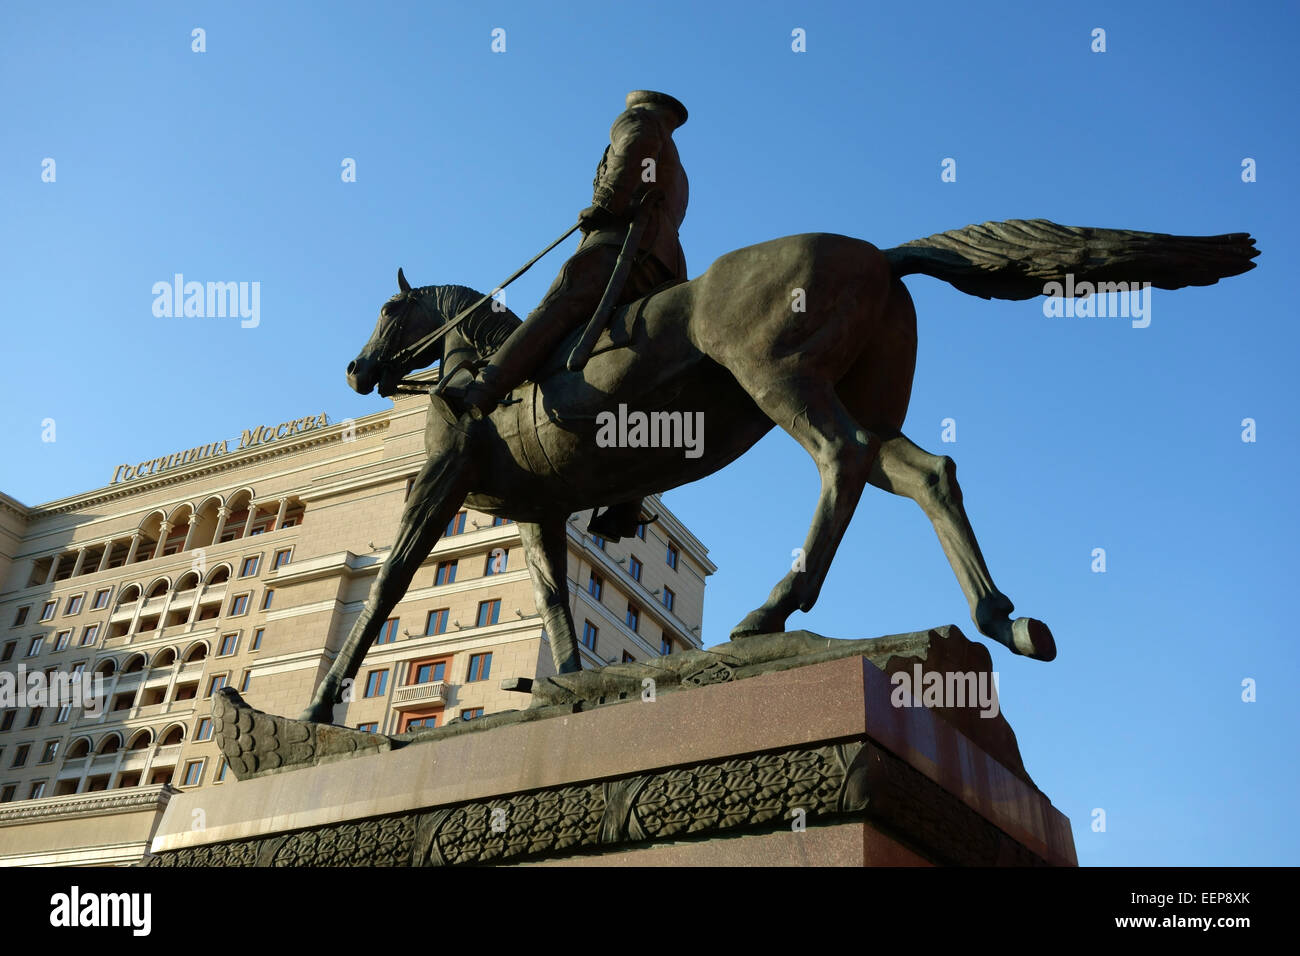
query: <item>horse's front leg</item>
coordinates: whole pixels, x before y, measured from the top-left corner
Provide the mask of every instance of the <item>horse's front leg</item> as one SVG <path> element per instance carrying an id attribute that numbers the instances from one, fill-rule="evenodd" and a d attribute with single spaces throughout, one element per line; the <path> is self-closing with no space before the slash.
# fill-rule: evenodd
<path id="1" fill-rule="evenodd" d="M 427 444 L 433 451 L 413 484 L 402 517 L 396 541 L 381 567 L 363 609 L 329 670 L 300 719 L 318 722 L 332 722 L 333 711 L 345 682 L 355 676 L 380 629 L 408 588 L 415 574 L 461 505 L 473 482 L 475 471 L 472 458 L 471 438 L 478 426 L 460 427 L 446 424 L 430 409 L 430 428 L 439 430 L 436 437 L 431 430 Z"/>

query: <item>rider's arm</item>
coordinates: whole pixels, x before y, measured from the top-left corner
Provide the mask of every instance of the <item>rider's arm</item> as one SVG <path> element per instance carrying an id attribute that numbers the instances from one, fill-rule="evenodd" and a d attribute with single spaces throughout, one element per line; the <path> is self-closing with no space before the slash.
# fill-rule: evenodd
<path id="1" fill-rule="evenodd" d="M 601 172 L 594 185 L 593 203 L 620 217 L 630 217 L 635 202 L 645 183 L 642 178 L 645 159 L 657 160 L 661 149 L 663 134 L 658 123 L 647 116 L 644 110 L 632 110 L 620 116 L 611 128 L 611 145 L 606 153 Z"/>

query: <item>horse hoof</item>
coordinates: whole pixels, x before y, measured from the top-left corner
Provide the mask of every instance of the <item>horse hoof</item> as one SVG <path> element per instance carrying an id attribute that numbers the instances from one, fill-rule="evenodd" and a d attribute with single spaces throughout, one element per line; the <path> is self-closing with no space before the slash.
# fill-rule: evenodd
<path id="1" fill-rule="evenodd" d="M 776 616 L 773 612 L 759 609 L 750 613 L 737 625 L 730 631 L 729 638 L 734 640 L 757 635 L 784 632 L 785 628 L 784 618 Z"/>
<path id="2" fill-rule="evenodd" d="M 299 714 L 297 721 L 328 724 L 332 723 L 333 711 L 332 705 L 319 703 L 314 703 Z"/>
<path id="3" fill-rule="evenodd" d="M 1036 660 L 1049 661 L 1055 659 L 1057 652 L 1053 636 L 1047 625 L 1033 618 L 1021 617 L 1011 621 L 1011 649 L 1016 653 Z"/>

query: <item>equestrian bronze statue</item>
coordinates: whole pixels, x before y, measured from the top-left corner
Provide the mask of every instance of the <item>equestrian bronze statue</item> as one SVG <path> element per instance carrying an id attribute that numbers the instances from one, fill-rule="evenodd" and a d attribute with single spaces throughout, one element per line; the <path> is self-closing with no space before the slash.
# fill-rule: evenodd
<path id="1" fill-rule="evenodd" d="M 375 637 L 461 505 L 517 521 L 536 599 L 558 673 L 581 670 L 566 581 L 566 523 L 573 513 L 605 506 L 625 524 L 644 497 L 694 481 L 729 465 L 775 426 L 785 430 L 813 458 L 822 482 L 803 549 L 804 557 L 731 632 L 732 639 L 782 632 L 793 610 L 811 610 L 866 484 L 915 500 L 932 522 L 981 634 L 1020 655 L 1048 662 L 1057 654 L 1052 633 L 1040 620 L 1012 616 L 1013 604 L 994 584 L 967 516 L 952 459 L 928 453 L 903 434 L 917 351 L 916 316 L 903 277 L 927 274 L 979 298 L 1030 299 L 1059 282 L 1082 295 L 1083 283 L 1149 283 L 1160 290 L 1210 284 L 1253 268 L 1254 242 L 1246 233 L 1205 237 L 1062 226 L 1042 219 L 988 222 L 882 250 L 859 238 L 817 233 L 776 239 L 727 253 L 696 278 L 684 281 L 684 263 L 642 258 L 635 298 L 615 308 L 585 361 L 569 364 L 586 331 L 583 324 L 607 290 L 621 247 L 602 241 L 576 309 L 545 308 L 565 318 L 536 332 L 512 314 L 483 301 L 441 338 L 428 339 L 483 296 L 459 284 L 412 288 L 398 270 L 399 292 L 384 304 L 370 339 L 346 371 L 356 392 L 393 395 L 410 372 L 439 363 L 448 396 L 432 395 L 425 436 L 427 458 L 410 491 L 396 540 L 348 637 L 301 719 L 329 723 L 345 679 L 355 676 Z M 704 442 L 695 458 L 669 440 L 652 447 L 610 447 L 597 440 L 599 414 L 620 408 L 652 414 L 669 434 L 688 417 L 703 412 Z M 601 227 L 627 237 L 650 183 L 595 215 Z M 685 198 L 683 177 L 680 209 L 656 207 L 657 222 L 678 225 Z M 510 341 L 537 341 L 525 363 Z M 655 133 L 660 150 L 671 127 Z"/>

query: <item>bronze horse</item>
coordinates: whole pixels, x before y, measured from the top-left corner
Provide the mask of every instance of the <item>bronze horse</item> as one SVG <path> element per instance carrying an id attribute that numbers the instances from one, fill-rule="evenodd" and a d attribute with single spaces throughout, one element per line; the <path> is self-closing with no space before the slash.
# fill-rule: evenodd
<path id="1" fill-rule="evenodd" d="M 733 628 L 732 638 L 782 631 L 791 612 L 812 609 L 866 483 L 915 500 L 928 516 L 965 594 L 978 632 L 1029 658 L 1052 661 L 1057 651 L 1050 629 L 1037 619 L 1011 617 L 1013 603 L 994 586 L 965 510 L 952 459 L 923 451 L 901 432 L 912 388 L 917 340 L 915 310 L 901 276 L 926 273 L 982 298 L 1028 299 L 1044 293 L 1048 282 L 1147 282 L 1164 289 L 1207 284 L 1251 269 L 1257 252 L 1248 234 L 1195 237 L 1073 227 L 1035 220 L 987 223 L 941 234 L 883 251 L 868 242 L 832 234 L 806 234 L 769 241 L 725 254 L 694 280 L 663 288 L 618 311 L 583 372 L 568 372 L 563 363 L 581 330 L 562 343 L 541 371 L 487 418 L 455 417 L 435 395 L 424 438 L 428 458 L 410 490 L 397 538 L 350 633 L 301 719 L 328 722 L 344 680 L 354 676 L 382 625 L 461 504 L 517 521 L 536 597 L 558 673 L 582 669 L 566 589 L 566 521 L 577 511 L 641 498 L 699 479 L 728 465 L 777 425 L 812 455 L 821 476 L 820 493 L 803 549 L 805 562 L 778 581 L 766 601 Z M 392 358 L 472 303 L 479 294 L 462 286 L 409 287 L 399 269 L 400 292 L 385 303 L 369 342 L 347 369 L 348 383 L 360 393 L 394 394 L 403 375 L 436 362 L 446 371 L 491 349 L 494 314 L 488 305 L 415 359 L 395 365 Z M 600 447 L 596 418 L 622 404 L 632 411 L 702 414 L 707 429 L 701 455 L 688 458 L 681 447 Z"/>

